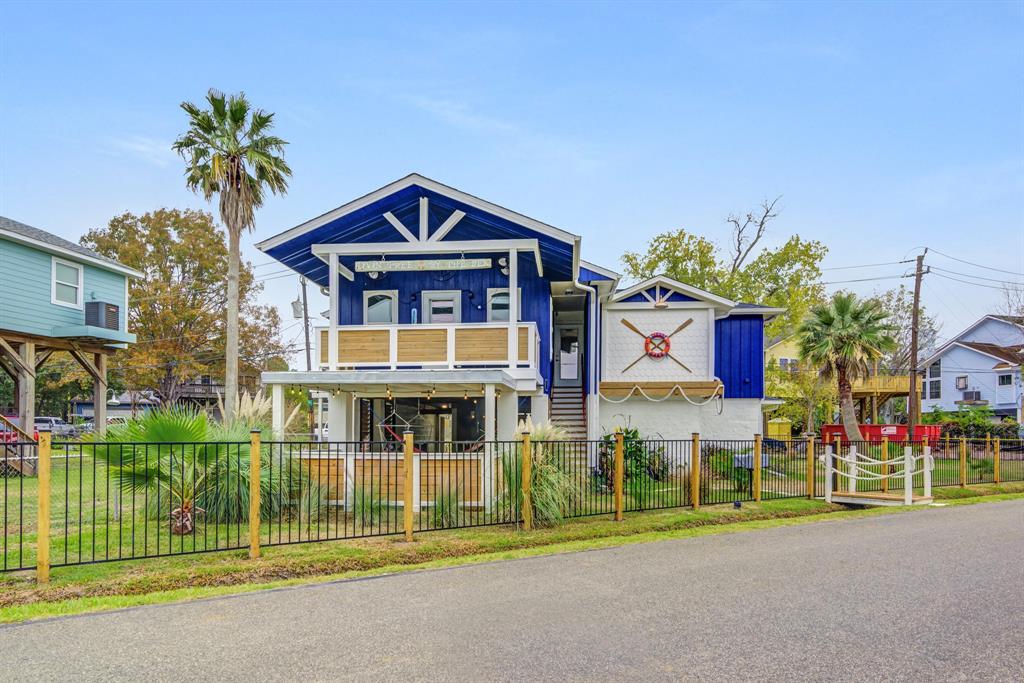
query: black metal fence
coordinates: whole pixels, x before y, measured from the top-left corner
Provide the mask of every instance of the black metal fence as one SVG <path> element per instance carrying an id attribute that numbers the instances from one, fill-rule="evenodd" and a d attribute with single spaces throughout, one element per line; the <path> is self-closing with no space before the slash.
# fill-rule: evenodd
<path id="1" fill-rule="evenodd" d="M 532 523 L 553 525 L 564 519 L 616 513 L 616 441 L 608 437 L 598 441 L 534 441 L 530 446 L 529 486 L 524 486 L 524 445 L 521 441 L 473 442 L 415 442 L 408 456 L 402 442 L 261 442 L 258 483 L 252 483 L 252 443 L 53 443 L 49 463 L 49 551 L 51 567 L 246 548 L 255 543 L 250 537 L 251 493 L 258 494 L 258 545 L 266 546 L 398 534 L 407 530 L 422 531 L 523 523 L 528 488 Z M 694 444 L 699 448 L 698 502 L 703 505 L 824 495 L 823 443 L 800 440 L 622 440 L 622 512 L 685 507 L 694 504 Z M 9 571 L 36 567 L 39 526 L 39 463 L 36 443 L 3 443 L 0 464 L 4 532 L 2 570 Z M 933 487 L 996 481 L 997 461 L 999 481 L 1024 481 L 1024 441 L 993 440 L 974 440 L 931 443 Z M 860 491 L 903 490 L 903 482 L 892 477 L 858 484 Z M 861 442 L 858 451 L 881 461 L 886 450 L 882 444 Z M 919 455 L 924 444 L 890 442 L 887 458 L 897 458 L 908 444 Z M 851 443 L 838 443 L 838 453 L 848 454 Z M 915 476 L 914 488 L 923 486 L 923 475 Z"/>

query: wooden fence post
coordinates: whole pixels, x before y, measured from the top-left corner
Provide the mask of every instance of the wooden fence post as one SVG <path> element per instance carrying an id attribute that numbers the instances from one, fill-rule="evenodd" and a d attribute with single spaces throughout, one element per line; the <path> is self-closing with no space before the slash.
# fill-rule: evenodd
<path id="1" fill-rule="evenodd" d="M 1000 458 L 1001 452 L 1000 439 L 998 436 L 994 441 L 993 461 L 994 467 L 993 480 L 996 484 L 1000 483 Z"/>
<path id="2" fill-rule="evenodd" d="M 694 510 L 698 509 L 700 505 L 701 462 L 700 447 L 700 438 L 699 433 L 693 432 L 691 440 L 691 462 L 690 481 L 691 503 Z"/>
<path id="3" fill-rule="evenodd" d="M 882 466 L 881 492 L 885 493 L 888 492 L 888 478 L 890 471 L 890 467 L 888 463 L 889 457 L 889 441 L 888 436 L 882 436 L 882 448 L 881 459 L 887 461 Z"/>
<path id="4" fill-rule="evenodd" d="M 51 434 L 49 430 L 38 432 L 37 455 L 38 497 L 37 524 L 37 582 L 42 584 L 49 583 L 50 565 L 49 551 L 50 541 L 50 495 L 51 453 Z"/>
<path id="5" fill-rule="evenodd" d="M 754 502 L 761 502 L 762 457 L 762 434 L 755 434 L 754 439 L 752 480 Z"/>
<path id="6" fill-rule="evenodd" d="M 261 483 L 260 479 L 261 473 L 261 432 L 254 428 L 251 432 L 250 449 L 249 494 L 249 559 L 256 559 L 260 558 L 260 539 Z"/>
<path id="7" fill-rule="evenodd" d="M 414 496 L 413 449 L 413 432 L 405 431 L 403 436 L 404 440 L 403 457 L 403 525 L 405 539 L 408 543 L 413 541 L 414 509 Z"/>
<path id="8" fill-rule="evenodd" d="M 807 497 L 812 500 L 815 496 L 816 480 L 815 455 L 814 450 L 815 438 L 813 435 L 806 437 L 807 444 L 806 449 L 806 455 L 807 459 L 806 466 L 806 485 Z"/>
<path id="9" fill-rule="evenodd" d="M 965 487 L 967 478 L 967 441 L 966 437 L 961 437 L 960 450 L 960 454 L 959 483 L 961 487 Z"/>
<path id="10" fill-rule="evenodd" d="M 522 479 L 522 506 L 523 526 L 526 531 L 532 530 L 533 526 L 533 516 L 531 492 L 532 476 L 532 446 L 529 432 L 523 432 L 521 465 Z"/>
<path id="11" fill-rule="evenodd" d="M 624 435 L 621 429 L 617 429 L 615 433 L 614 476 L 615 521 L 623 521 L 623 492 L 624 470 Z"/>

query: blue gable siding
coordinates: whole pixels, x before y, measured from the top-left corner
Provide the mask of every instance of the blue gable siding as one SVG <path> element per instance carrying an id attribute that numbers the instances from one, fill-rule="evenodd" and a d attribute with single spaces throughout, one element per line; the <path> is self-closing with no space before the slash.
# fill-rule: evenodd
<path id="1" fill-rule="evenodd" d="M 422 322 L 422 291 L 439 290 L 462 290 L 461 310 L 463 323 L 487 322 L 487 288 L 508 288 L 510 277 L 502 274 L 496 260 L 505 254 L 475 255 L 483 257 L 491 256 L 495 261 L 495 266 L 488 269 L 442 272 L 434 271 L 392 272 L 374 280 L 358 272 L 353 283 L 342 277 L 339 281 L 339 325 L 363 325 L 363 292 L 378 290 L 398 290 L 398 311 L 400 324 L 412 324 L 412 310 L 417 309 L 417 322 Z M 521 291 L 521 321 L 536 322 L 540 339 L 540 352 L 536 362 L 547 386 L 550 380 L 551 366 L 549 361 L 551 352 L 550 280 L 538 276 L 533 256 L 522 252 L 519 256 L 518 284 Z M 457 258 L 458 255 L 432 255 L 431 258 Z"/>
<path id="2" fill-rule="evenodd" d="M 764 398 L 764 338 L 762 317 L 754 315 L 735 315 L 715 321 L 715 373 L 725 384 L 725 398 Z"/>
<path id="3" fill-rule="evenodd" d="M 84 309 L 76 309 L 51 303 L 52 287 L 52 255 L 39 249 L 0 238 L 0 290 L 2 297 L 0 304 L 0 328 L 33 335 L 50 336 L 54 328 L 84 324 Z M 125 317 L 127 313 L 124 309 L 126 276 L 88 264 L 83 264 L 83 302 L 104 301 L 118 305 L 121 310 L 119 325 L 121 331 L 125 331 Z M 62 260 L 80 264 L 74 257 L 61 255 Z"/>

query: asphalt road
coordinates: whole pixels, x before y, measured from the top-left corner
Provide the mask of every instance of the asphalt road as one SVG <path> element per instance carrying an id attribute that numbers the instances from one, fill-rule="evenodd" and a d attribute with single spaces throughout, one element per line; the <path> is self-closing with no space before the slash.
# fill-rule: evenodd
<path id="1" fill-rule="evenodd" d="M 404 680 L 912 680 L 917 681 L 1024 680 L 1024 501 L 1010 501 L 671 541 L 362 580 L 313 585 L 189 603 L 148 607 L 0 628 L 0 678 L 7 680 Z"/>

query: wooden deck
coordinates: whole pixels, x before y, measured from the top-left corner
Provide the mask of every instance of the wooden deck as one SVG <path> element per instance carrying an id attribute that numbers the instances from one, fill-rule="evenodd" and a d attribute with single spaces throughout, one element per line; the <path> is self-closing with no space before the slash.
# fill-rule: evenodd
<path id="1" fill-rule="evenodd" d="M 901 506 L 906 504 L 902 493 L 864 492 L 837 491 L 832 493 L 831 499 L 833 503 L 881 506 Z M 912 495 L 912 505 L 926 505 L 934 502 L 931 496 Z"/>

